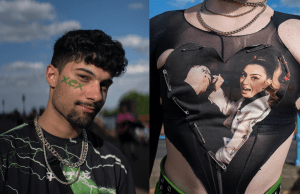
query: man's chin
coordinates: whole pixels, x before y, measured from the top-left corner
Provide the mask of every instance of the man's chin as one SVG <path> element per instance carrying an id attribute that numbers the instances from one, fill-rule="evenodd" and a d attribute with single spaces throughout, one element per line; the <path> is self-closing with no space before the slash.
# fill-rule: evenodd
<path id="1" fill-rule="evenodd" d="M 73 127 L 77 127 L 81 129 L 84 129 L 82 128 L 86 129 L 90 127 L 92 125 L 93 121 L 94 120 L 85 121 L 87 120 L 83 121 L 81 120 L 77 120 L 71 123 Z"/>
<path id="2" fill-rule="evenodd" d="M 77 113 L 73 113 L 75 112 L 68 114 L 67 117 L 68 122 L 74 127 L 77 127 L 82 129 L 83 128 L 87 128 L 91 126 L 95 117 L 95 115 L 87 114 L 82 114 L 82 116 L 81 116 Z"/>

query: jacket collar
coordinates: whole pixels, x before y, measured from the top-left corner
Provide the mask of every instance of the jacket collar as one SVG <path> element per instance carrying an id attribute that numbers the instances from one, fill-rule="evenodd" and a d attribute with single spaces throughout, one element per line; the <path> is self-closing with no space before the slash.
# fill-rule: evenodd
<path id="1" fill-rule="evenodd" d="M 253 102 L 258 99 L 268 96 L 269 96 L 267 92 L 263 91 L 262 91 L 258 93 L 251 98 L 244 98 L 244 100 L 239 108 L 239 110 L 243 109 L 245 106 Z M 264 104 L 266 103 L 263 101 L 258 102 L 261 104 L 263 103 Z"/>

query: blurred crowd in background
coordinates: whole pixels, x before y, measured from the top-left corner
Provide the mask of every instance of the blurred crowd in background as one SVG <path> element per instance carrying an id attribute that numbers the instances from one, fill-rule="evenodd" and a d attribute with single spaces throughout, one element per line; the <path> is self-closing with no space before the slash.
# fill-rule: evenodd
<path id="1" fill-rule="evenodd" d="M 128 142 L 133 142 L 140 145 L 148 146 L 149 142 L 149 115 L 138 115 L 136 109 L 136 102 L 133 100 L 125 100 L 120 102 L 119 109 L 120 110 L 117 114 L 108 116 L 103 116 L 100 112 L 95 118 L 93 123 L 89 129 L 104 139 L 108 139 L 109 140 L 115 138 L 120 138 L 121 141 L 125 143 Z M 32 120 L 37 116 L 42 115 L 45 110 L 45 107 L 39 107 L 38 111 L 34 106 L 30 112 L 26 114 L 24 110 L 22 114 L 16 109 L 13 111 L 8 113 L 4 113 L 4 110 L 0 116 L 0 134 L 12 128 Z M 123 118 L 121 114 L 129 116 Z M 129 135 L 125 137 L 121 136 L 125 134 Z M 119 119 L 117 120 L 118 115 Z"/>

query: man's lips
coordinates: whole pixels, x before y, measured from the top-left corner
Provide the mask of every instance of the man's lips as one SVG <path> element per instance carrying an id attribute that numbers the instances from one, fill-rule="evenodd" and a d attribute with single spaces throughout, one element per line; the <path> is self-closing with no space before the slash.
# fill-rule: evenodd
<path id="1" fill-rule="evenodd" d="M 91 113 L 94 112 L 94 108 L 92 107 L 80 105 L 78 106 L 81 106 L 84 111 L 87 112 Z"/>

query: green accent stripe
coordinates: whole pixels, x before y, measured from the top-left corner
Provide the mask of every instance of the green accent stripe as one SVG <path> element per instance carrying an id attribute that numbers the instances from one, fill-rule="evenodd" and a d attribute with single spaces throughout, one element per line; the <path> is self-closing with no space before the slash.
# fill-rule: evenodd
<path id="1" fill-rule="evenodd" d="M 24 123 L 11 129 L 1 134 L 2 135 L 4 135 L 18 129 L 23 128 L 23 127 L 28 125 L 28 123 Z"/>
<path id="2" fill-rule="evenodd" d="M 172 187 L 174 189 L 181 194 L 186 194 L 183 192 L 174 185 L 166 176 L 163 168 L 163 163 L 164 165 L 166 157 L 165 155 L 161 161 L 160 165 L 161 173 L 162 175 L 165 179 Z M 273 194 L 275 191 L 279 186 L 282 180 L 282 173 L 277 181 L 265 194 Z M 155 193 L 155 194 L 159 194 L 161 193 L 159 187 L 159 180 L 156 186 Z"/>
<path id="3" fill-rule="evenodd" d="M 166 156 L 164 156 L 163 159 L 162 159 L 160 164 L 161 172 L 162 175 L 165 179 L 172 187 L 174 189 L 181 194 L 186 194 L 183 192 L 174 185 L 166 176 L 163 168 L 163 164 L 165 163 Z"/>
<path id="4" fill-rule="evenodd" d="M 265 194 L 273 194 L 274 192 L 279 186 L 282 180 L 282 172 L 278 180 L 277 181 Z"/>

